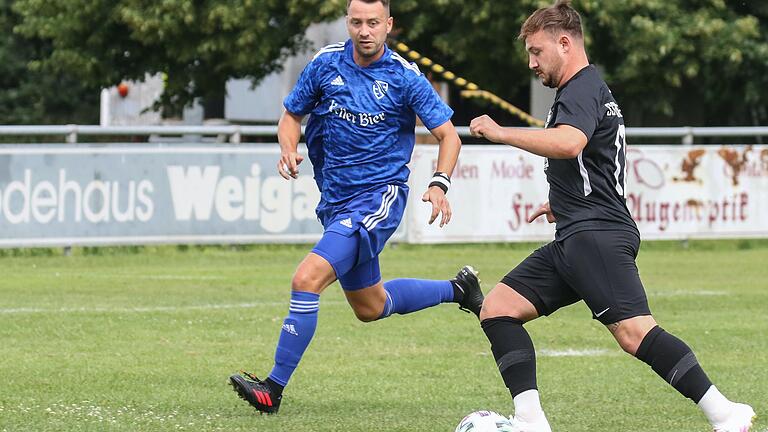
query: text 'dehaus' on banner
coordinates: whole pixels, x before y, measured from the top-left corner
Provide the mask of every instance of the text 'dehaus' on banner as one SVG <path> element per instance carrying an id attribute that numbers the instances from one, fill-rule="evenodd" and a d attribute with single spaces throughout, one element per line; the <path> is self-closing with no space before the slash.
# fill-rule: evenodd
<path id="1" fill-rule="evenodd" d="M 107 244 L 245 242 L 313 241 L 320 237 L 323 231 L 313 211 L 320 197 L 308 162 L 302 165 L 299 180 L 286 181 L 278 175 L 275 167 L 280 153 L 276 145 L 241 146 L 149 146 L 132 144 L 103 146 L 27 145 L 0 147 L 0 228 L 4 234 L 0 246 L 92 245 Z"/>
<path id="2" fill-rule="evenodd" d="M 768 236 L 768 146 L 630 146 L 627 152 L 627 205 L 644 239 L 669 239 Z M 554 227 L 541 218 L 532 224 L 526 222 L 527 217 L 548 199 L 548 188 L 544 171 L 544 159 L 510 147 L 498 146 L 465 146 L 462 150 L 449 194 L 453 215 L 451 223 L 442 229 L 426 225 L 430 209 L 415 205 L 409 205 L 408 241 L 417 243 L 548 240 L 553 238 Z M 437 146 L 417 146 L 412 163 L 412 187 L 420 189 L 435 170 Z"/>

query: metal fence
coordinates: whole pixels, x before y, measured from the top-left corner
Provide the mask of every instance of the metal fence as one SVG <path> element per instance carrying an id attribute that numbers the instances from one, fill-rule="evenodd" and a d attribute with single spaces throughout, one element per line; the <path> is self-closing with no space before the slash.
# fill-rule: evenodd
<path id="1" fill-rule="evenodd" d="M 93 125 L 33 125 L 29 126 L 0 126 L 0 136 L 63 136 L 66 143 L 79 143 L 82 136 L 147 136 L 150 142 L 158 141 L 169 142 L 168 137 L 179 136 L 186 142 L 200 140 L 206 137 L 206 141 L 226 142 L 237 144 L 243 142 L 243 136 L 273 137 L 277 135 L 277 125 L 262 126 L 214 125 L 192 126 L 111 126 L 105 127 Z M 691 145 L 697 137 L 707 138 L 728 137 L 768 137 L 768 126 L 756 127 L 651 127 L 647 128 L 629 127 L 625 130 L 628 137 L 662 138 L 673 138 L 685 145 Z M 465 137 L 470 136 L 468 127 L 456 127 L 459 135 Z M 428 135 L 429 131 L 422 126 L 416 129 L 417 135 Z"/>

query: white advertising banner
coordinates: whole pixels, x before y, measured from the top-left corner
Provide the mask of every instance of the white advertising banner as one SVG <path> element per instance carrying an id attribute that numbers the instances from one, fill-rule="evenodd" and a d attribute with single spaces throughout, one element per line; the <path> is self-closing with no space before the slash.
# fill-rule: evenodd
<path id="1" fill-rule="evenodd" d="M 154 145 L 132 144 L 88 145 L 0 145 L 0 247 L 145 244 L 152 243 L 219 243 L 310 242 L 320 238 L 322 230 L 314 212 L 319 196 L 308 161 L 302 165 L 302 174 L 297 180 L 287 181 L 278 175 L 275 168 L 280 150 L 276 144 L 235 145 Z"/>
<path id="2" fill-rule="evenodd" d="M 627 203 L 644 239 L 669 239 L 768 236 L 768 146 L 636 146 L 629 146 L 627 157 Z M 543 158 L 506 146 L 465 146 L 452 177 L 452 186 L 449 194 L 453 215 L 451 222 L 443 228 L 426 224 L 431 208 L 420 202 L 420 195 L 435 170 L 438 146 L 418 145 L 414 153 L 411 168 L 411 203 L 408 208 L 408 242 L 420 243 L 550 240 L 554 237 L 554 226 L 545 222 L 543 217 L 529 225 L 526 220 L 547 198 L 548 191 Z"/>

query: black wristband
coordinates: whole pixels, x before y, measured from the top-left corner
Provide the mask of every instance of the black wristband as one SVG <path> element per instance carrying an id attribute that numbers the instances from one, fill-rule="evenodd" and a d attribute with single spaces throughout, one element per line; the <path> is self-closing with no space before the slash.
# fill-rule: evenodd
<path id="1" fill-rule="evenodd" d="M 443 192 L 447 194 L 451 182 L 450 178 L 447 174 L 440 172 L 435 172 L 428 187 L 436 186 L 443 190 Z"/>

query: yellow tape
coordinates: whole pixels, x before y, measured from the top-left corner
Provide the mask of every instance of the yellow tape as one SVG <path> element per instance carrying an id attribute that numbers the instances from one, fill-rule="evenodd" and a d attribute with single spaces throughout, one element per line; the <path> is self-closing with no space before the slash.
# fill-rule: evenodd
<path id="1" fill-rule="evenodd" d="M 481 90 L 475 83 L 470 82 L 463 78 L 457 76 L 452 72 L 447 70 L 442 66 L 433 62 L 432 60 L 411 49 L 405 44 L 401 42 L 395 42 L 393 46 L 396 50 L 410 59 L 427 68 L 433 72 L 441 75 L 443 79 L 454 84 L 463 89 L 460 93 L 462 97 L 469 98 L 480 98 L 486 100 L 500 107 L 506 111 L 518 117 L 530 125 L 544 127 L 544 122 L 534 117 L 494 94 L 485 90 Z"/>
<path id="2" fill-rule="evenodd" d="M 461 96 L 467 98 L 478 97 L 486 100 L 500 107 L 506 111 L 518 117 L 527 123 L 533 126 L 544 127 L 544 122 L 532 116 L 492 93 L 484 90 L 461 90 Z"/>

